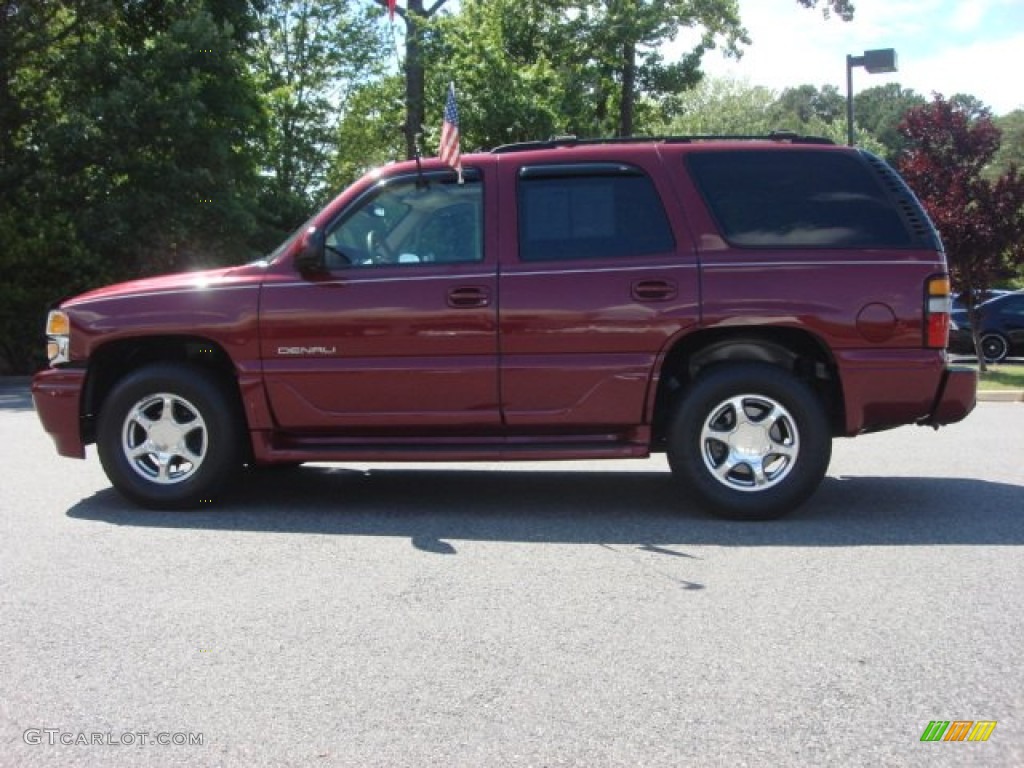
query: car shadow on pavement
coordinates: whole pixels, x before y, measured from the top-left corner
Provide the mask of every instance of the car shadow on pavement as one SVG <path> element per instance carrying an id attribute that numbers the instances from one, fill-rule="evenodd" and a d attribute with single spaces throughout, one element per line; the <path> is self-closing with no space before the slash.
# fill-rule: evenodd
<path id="1" fill-rule="evenodd" d="M 357 470 L 308 466 L 280 472 L 249 472 L 238 488 L 212 508 L 192 511 L 151 511 L 139 509 L 109 488 L 77 503 L 66 512 L 70 518 L 139 527 L 404 537 L 420 550 L 442 554 L 456 554 L 458 540 L 517 542 L 631 544 L 653 548 L 684 544 L 745 546 L 1024 545 L 1024 513 L 1021 486 L 966 478 L 829 476 L 809 503 L 781 520 L 764 523 L 744 523 L 713 518 L 683 498 L 668 472 L 522 471 L 390 469 Z"/>

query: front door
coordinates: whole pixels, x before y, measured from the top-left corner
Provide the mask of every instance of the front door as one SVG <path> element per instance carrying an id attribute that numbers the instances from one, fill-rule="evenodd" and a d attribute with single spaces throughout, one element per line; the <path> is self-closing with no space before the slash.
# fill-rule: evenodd
<path id="1" fill-rule="evenodd" d="M 327 271 L 313 276 L 293 275 L 287 279 L 266 281 L 261 305 L 261 344 L 268 395 L 277 426 L 285 431 L 411 436 L 455 433 L 500 425 L 497 370 L 497 313 L 496 256 L 488 252 L 484 226 L 488 219 L 481 175 L 466 171 L 464 184 L 448 173 L 385 179 L 350 205 L 325 229 Z"/>

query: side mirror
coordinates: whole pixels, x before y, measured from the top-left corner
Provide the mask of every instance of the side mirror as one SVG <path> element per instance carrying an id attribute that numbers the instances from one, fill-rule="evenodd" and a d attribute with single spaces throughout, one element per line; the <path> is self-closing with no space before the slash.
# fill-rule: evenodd
<path id="1" fill-rule="evenodd" d="M 294 263 L 299 272 L 304 273 L 324 271 L 325 265 L 325 236 L 322 229 L 310 227 L 304 235 L 299 249 L 294 259 Z"/>

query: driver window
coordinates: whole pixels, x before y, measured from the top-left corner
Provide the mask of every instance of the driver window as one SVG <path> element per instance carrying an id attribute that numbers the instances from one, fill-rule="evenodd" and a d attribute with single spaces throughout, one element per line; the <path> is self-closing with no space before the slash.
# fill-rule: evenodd
<path id="1" fill-rule="evenodd" d="M 480 180 L 468 179 L 462 184 L 434 179 L 418 186 L 414 178 L 407 181 L 384 183 L 372 194 L 345 212 L 326 232 L 326 262 L 329 269 L 435 263 L 469 263 L 482 261 L 482 193 Z"/>

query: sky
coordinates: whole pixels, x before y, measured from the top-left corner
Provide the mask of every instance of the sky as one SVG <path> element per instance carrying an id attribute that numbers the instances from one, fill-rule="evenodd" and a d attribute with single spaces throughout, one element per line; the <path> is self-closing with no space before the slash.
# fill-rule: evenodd
<path id="1" fill-rule="evenodd" d="M 854 0 L 855 14 L 852 22 L 844 22 L 834 15 L 826 21 L 820 9 L 804 9 L 794 0 L 739 0 L 741 18 L 752 41 L 738 61 L 727 59 L 717 50 L 704 55 L 703 69 L 707 75 L 732 78 L 778 90 L 803 84 L 834 85 L 846 95 L 846 54 L 858 56 L 868 49 L 895 48 L 899 71 L 891 74 L 869 74 L 862 67 L 853 69 L 854 92 L 893 81 L 930 99 L 933 91 L 949 97 L 958 92 L 976 96 L 998 116 L 1024 107 L 1024 0 Z"/>

